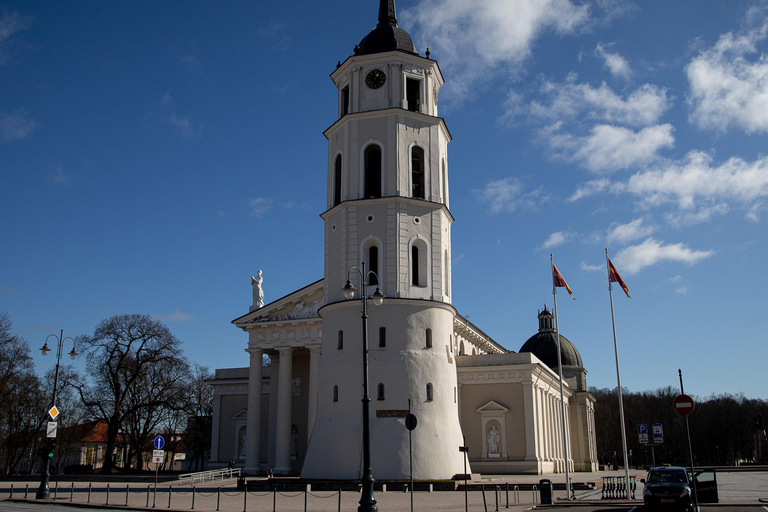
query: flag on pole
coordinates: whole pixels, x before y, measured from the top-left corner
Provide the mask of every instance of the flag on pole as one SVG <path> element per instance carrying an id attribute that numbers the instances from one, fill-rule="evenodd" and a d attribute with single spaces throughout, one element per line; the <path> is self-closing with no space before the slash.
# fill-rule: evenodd
<path id="1" fill-rule="evenodd" d="M 568 285 L 564 278 L 553 262 L 552 265 L 553 287 L 565 287 L 572 299 L 575 300 L 572 291 Z"/>
<path id="2" fill-rule="evenodd" d="M 615 268 L 610 259 L 608 257 L 608 266 L 609 282 L 615 282 L 619 284 L 628 298 L 631 298 L 628 292 L 628 288 L 618 272 Z"/>

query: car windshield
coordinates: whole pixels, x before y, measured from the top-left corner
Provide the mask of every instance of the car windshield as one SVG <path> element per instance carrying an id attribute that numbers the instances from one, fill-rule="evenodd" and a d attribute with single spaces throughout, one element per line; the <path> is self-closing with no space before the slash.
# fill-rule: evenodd
<path id="1" fill-rule="evenodd" d="M 660 470 L 656 471 L 650 471 L 648 478 L 648 483 L 687 483 L 686 475 L 684 471 L 676 470 Z"/>

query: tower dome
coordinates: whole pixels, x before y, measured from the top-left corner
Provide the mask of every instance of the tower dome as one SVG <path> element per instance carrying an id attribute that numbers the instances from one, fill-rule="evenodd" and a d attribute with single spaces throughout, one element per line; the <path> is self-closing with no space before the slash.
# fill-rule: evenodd
<path id="1" fill-rule="evenodd" d="M 366 55 L 394 51 L 401 51 L 416 54 L 418 53 L 409 34 L 403 29 L 398 26 L 397 21 L 395 2 L 394 0 L 380 0 L 378 19 L 378 24 L 368 35 L 364 37 L 355 49 L 355 55 Z"/>
<path id="2" fill-rule="evenodd" d="M 519 352 L 528 352 L 532 353 L 544 363 L 552 369 L 557 372 L 558 368 L 557 345 L 557 335 L 554 323 L 554 316 L 547 308 L 546 303 L 543 310 L 538 313 L 539 325 L 539 329 L 538 333 L 529 338 L 520 349 Z M 561 362 L 564 369 L 569 368 L 583 368 L 583 364 L 581 356 L 579 352 L 571 341 L 561 334 L 560 339 Z"/>

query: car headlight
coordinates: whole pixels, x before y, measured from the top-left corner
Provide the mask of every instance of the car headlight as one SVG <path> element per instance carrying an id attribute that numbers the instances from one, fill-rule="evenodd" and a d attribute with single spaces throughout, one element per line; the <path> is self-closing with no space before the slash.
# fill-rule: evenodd
<path id="1" fill-rule="evenodd" d="M 652 496 L 653 494 L 650 488 L 646 487 L 644 487 L 643 494 L 645 496 Z"/>

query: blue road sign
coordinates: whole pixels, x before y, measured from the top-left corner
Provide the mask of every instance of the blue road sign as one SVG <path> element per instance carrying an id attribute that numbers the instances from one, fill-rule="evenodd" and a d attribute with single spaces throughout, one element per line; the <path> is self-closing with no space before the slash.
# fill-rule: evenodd
<path id="1" fill-rule="evenodd" d="M 652 426 L 653 432 L 653 436 L 654 440 L 663 439 L 663 429 L 662 424 L 658 423 L 653 423 Z"/>
<path id="2" fill-rule="evenodd" d="M 163 448 L 165 443 L 164 439 L 162 436 L 158 436 L 154 438 L 153 444 L 154 448 L 159 450 Z"/>
<path id="3" fill-rule="evenodd" d="M 647 424 L 638 424 L 637 426 L 638 434 L 647 434 L 648 433 Z"/>

